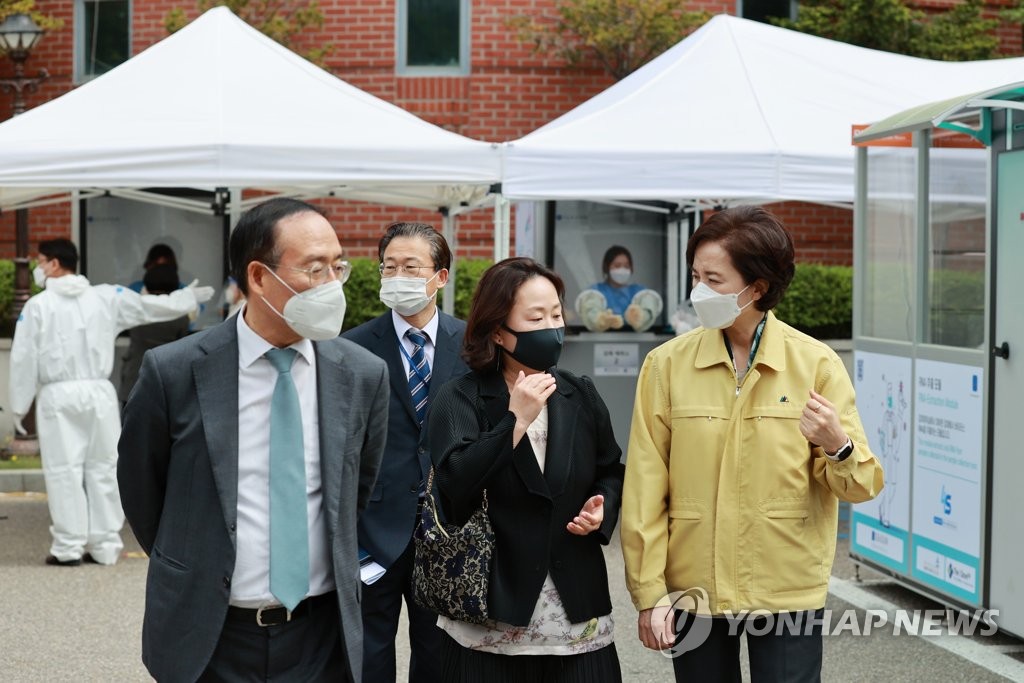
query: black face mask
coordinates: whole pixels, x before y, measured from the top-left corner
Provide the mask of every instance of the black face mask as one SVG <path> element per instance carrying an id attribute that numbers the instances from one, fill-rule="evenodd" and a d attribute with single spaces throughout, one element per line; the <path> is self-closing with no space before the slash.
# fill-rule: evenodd
<path id="1" fill-rule="evenodd" d="M 515 331 L 502 323 L 502 327 L 517 338 L 515 352 L 506 351 L 510 356 L 524 365 L 532 369 L 542 371 L 546 370 L 557 364 L 561 354 L 565 331 L 565 327 L 540 329 L 528 331 Z"/>

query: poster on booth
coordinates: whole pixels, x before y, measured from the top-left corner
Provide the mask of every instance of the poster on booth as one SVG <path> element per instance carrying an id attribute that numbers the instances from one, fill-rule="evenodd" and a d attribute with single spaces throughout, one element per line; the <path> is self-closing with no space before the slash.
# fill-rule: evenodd
<path id="1" fill-rule="evenodd" d="M 982 368 L 935 361 L 918 360 L 915 369 L 915 434 L 912 527 L 914 554 L 912 569 L 913 578 L 967 603 L 980 605 L 981 583 L 979 572 L 981 540 L 983 403 Z"/>
<path id="2" fill-rule="evenodd" d="M 858 409 L 870 448 L 883 465 L 885 484 L 880 494 L 875 499 L 853 506 L 851 522 L 851 550 L 861 556 L 906 575 L 910 574 L 908 537 L 910 526 L 910 464 L 912 417 L 912 362 L 910 358 L 858 351 L 854 355 L 854 375 Z"/>

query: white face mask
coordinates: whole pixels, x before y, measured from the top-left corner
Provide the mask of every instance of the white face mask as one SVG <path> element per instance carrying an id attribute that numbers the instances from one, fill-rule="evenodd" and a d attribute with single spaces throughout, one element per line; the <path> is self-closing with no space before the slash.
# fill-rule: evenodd
<path id="1" fill-rule="evenodd" d="M 262 296 L 264 303 L 288 324 L 290 328 L 302 337 L 315 341 L 323 341 L 336 337 L 340 334 L 346 310 L 346 301 L 342 285 L 339 280 L 332 280 L 311 289 L 297 293 L 272 270 L 266 265 L 268 271 L 295 295 L 285 303 L 283 312 L 279 312 Z"/>
<path id="2" fill-rule="evenodd" d="M 609 271 L 609 276 L 613 282 L 619 285 L 624 285 L 628 283 L 632 274 L 631 268 L 614 268 Z"/>
<path id="3" fill-rule="evenodd" d="M 743 309 L 752 304 L 753 300 L 741 307 L 737 304 L 738 296 L 748 289 L 749 285 L 739 292 L 730 294 L 720 294 L 702 282 L 692 289 L 690 300 L 694 310 L 703 327 L 707 329 L 723 329 L 732 325 Z"/>
<path id="4" fill-rule="evenodd" d="M 41 265 L 36 265 L 33 270 L 32 273 L 35 284 L 40 288 L 44 288 L 46 281 L 47 277 Z"/>
<path id="5" fill-rule="evenodd" d="M 429 279 L 394 276 L 381 279 L 380 299 L 384 304 L 402 316 L 412 316 L 424 310 L 432 299 L 436 296 L 437 290 L 432 296 L 426 293 L 427 284 L 437 276 L 440 271 Z"/>

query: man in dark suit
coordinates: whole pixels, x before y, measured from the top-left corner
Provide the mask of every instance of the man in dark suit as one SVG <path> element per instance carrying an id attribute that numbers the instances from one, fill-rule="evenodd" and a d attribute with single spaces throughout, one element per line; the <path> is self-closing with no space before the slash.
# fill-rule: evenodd
<path id="1" fill-rule="evenodd" d="M 125 514 L 142 547 L 150 555 L 143 634 L 143 661 L 158 681 L 361 680 L 362 638 L 356 520 L 369 499 L 381 461 L 387 427 L 388 378 L 386 364 L 354 343 L 338 338 L 345 310 L 342 284 L 350 272 L 333 227 L 317 208 L 298 200 L 274 198 L 243 214 L 229 244 L 232 273 L 249 300 L 242 312 L 214 328 L 147 352 L 135 387 L 127 403 L 119 449 L 118 477 Z"/>
<path id="2" fill-rule="evenodd" d="M 440 680 L 440 632 L 436 626 L 436 615 L 418 606 L 412 598 L 411 579 L 414 551 L 413 536 L 431 460 L 423 436 L 423 421 L 431 398 L 446 381 L 469 371 L 460 356 L 465 323 L 438 310 L 435 296 L 448 280 L 451 252 L 443 236 L 428 224 L 403 222 L 390 225 L 379 243 L 382 301 L 392 310 L 346 333 L 345 337 L 369 349 L 387 363 L 391 384 L 387 444 L 380 474 L 370 502 L 358 524 L 359 547 L 387 571 L 381 578 L 364 588 L 362 607 L 364 631 L 363 680 L 377 682 L 396 681 L 395 641 L 403 596 L 408 609 L 411 650 L 409 680 L 414 683 L 427 683 Z"/>

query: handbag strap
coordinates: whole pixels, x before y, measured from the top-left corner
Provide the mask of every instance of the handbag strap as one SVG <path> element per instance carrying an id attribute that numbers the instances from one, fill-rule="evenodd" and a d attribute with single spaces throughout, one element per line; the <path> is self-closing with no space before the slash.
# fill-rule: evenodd
<path id="1" fill-rule="evenodd" d="M 432 464 L 428 476 L 426 491 L 426 498 L 436 517 L 436 504 L 432 495 L 435 470 Z M 488 509 L 487 489 L 485 488 L 482 493 L 482 508 L 486 513 Z"/>

